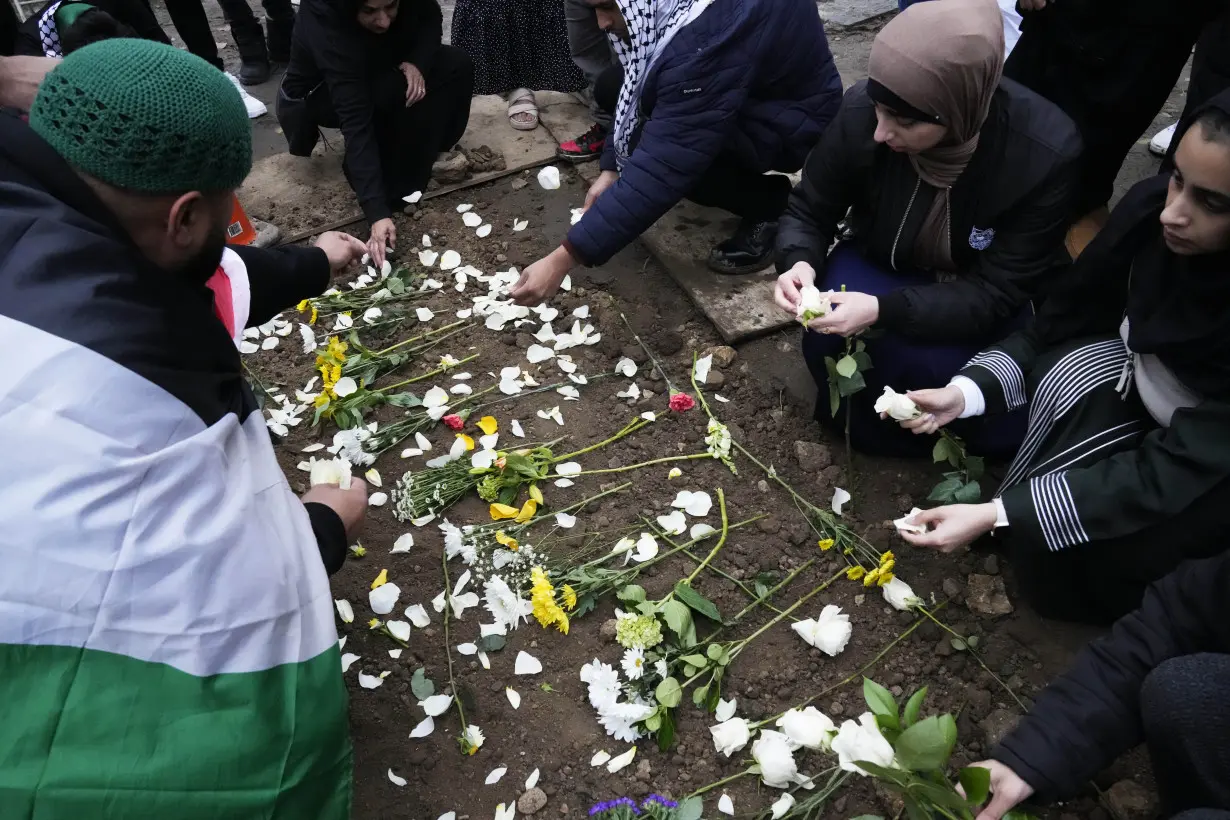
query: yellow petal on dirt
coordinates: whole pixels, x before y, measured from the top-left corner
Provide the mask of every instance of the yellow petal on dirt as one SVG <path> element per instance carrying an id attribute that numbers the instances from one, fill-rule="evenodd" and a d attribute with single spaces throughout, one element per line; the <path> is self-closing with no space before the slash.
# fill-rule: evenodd
<path id="1" fill-rule="evenodd" d="M 464 433 L 458 433 L 457 438 L 465 442 L 467 452 L 475 449 L 475 442 L 473 438 Z"/>
<path id="2" fill-rule="evenodd" d="M 511 550 L 516 551 L 519 547 L 517 540 L 508 535 L 502 529 L 496 532 L 496 538 L 497 542 Z"/>
<path id="3" fill-rule="evenodd" d="M 505 504 L 494 503 L 490 505 L 489 509 L 491 520 L 496 520 L 517 519 L 521 512 L 516 508 Z"/>
<path id="4" fill-rule="evenodd" d="M 382 569 L 378 575 L 372 583 L 370 588 L 374 590 L 386 584 L 388 580 L 388 574 L 387 569 Z"/>
<path id="5" fill-rule="evenodd" d="M 496 418 L 492 416 L 484 416 L 478 421 L 476 426 L 486 435 L 492 435 L 498 431 L 498 422 Z"/>
<path id="6" fill-rule="evenodd" d="M 525 523 L 534 517 L 538 506 L 538 502 L 531 498 L 525 502 L 521 509 L 514 518 L 517 523 Z"/>
<path id="7" fill-rule="evenodd" d="M 530 498 L 538 504 L 544 504 L 544 498 L 541 491 L 536 484 L 531 484 L 528 491 Z"/>

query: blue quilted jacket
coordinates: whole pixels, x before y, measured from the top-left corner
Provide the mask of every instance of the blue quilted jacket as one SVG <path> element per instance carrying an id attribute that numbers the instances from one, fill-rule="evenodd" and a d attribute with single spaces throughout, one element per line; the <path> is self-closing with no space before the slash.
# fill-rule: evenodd
<path id="1" fill-rule="evenodd" d="M 643 129 L 617 184 L 607 191 L 568 235 L 567 247 L 588 266 L 604 264 L 688 194 L 719 153 L 730 153 L 757 170 L 797 172 L 840 106 L 843 89 L 814 0 L 718 0 L 673 38 L 647 77 L 642 97 Z M 615 170 L 613 140 L 609 140 L 601 162 L 604 170 Z"/>

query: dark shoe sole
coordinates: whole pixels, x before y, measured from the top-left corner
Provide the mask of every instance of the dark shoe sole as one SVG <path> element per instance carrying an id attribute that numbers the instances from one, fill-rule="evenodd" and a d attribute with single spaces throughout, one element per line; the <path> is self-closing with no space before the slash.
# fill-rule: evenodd
<path id="1" fill-rule="evenodd" d="M 772 257 L 768 257 L 764 261 L 740 266 L 720 265 L 712 259 L 708 261 L 707 266 L 709 270 L 720 275 L 739 276 L 748 275 L 767 270 L 773 265 L 773 261 Z"/>
<path id="2" fill-rule="evenodd" d="M 251 86 L 260 85 L 268 81 L 272 75 L 272 68 L 266 64 L 263 70 L 258 73 L 245 75 L 244 71 L 242 67 L 239 77 L 241 84 L 245 86 Z"/>
<path id="3" fill-rule="evenodd" d="M 567 153 L 557 149 L 556 157 L 559 159 L 576 164 L 596 160 L 601 157 L 601 152 L 583 155 Z"/>

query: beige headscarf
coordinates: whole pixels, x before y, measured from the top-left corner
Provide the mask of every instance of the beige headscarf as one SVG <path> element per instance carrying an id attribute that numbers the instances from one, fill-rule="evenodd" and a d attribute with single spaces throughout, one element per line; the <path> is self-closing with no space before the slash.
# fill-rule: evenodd
<path id="1" fill-rule="evenodd" d="M 915 243 L 916 258 L 922 266 L 953 270 L 948 223 L 947 189 L 955 183 L 977 150 L 980 132 L 1001 77 L 1006 54 L 1001 13 L 996 0 L 930 0 L 913 4 L 887 24 L 873 41 L 868 68 L 869 77 L 920 111 L 930 113 L 949 129 L 942 144 L 909 158 L 922 181 L 940 190 Z"/>

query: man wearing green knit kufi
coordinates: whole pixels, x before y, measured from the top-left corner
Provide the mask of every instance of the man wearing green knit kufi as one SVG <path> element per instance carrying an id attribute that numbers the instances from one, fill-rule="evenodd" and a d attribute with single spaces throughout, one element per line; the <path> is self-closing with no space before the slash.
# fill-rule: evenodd
<path id="1" fill-rule="evenodd" d="M 351 237 L 329 234 L 314 248 L 263 250 L 225 246 L 232 196 L 252 166 L 251 136 L 244 106 L 228 79 L 203 60 L 163 44 L 112 39 L 70 53 L 42 82 L 26 123 L 0 114 L 0 346 L 18 352 L 0 389 L 0 444 L 12 474 L 0 513 L 0 817 L 51 820 L 343 820 L 349 817 L 352 755 L 328 572 L 337 570 L 367 507 L 365 485 L 322 486 L 296 498 L 279 467 L 264 419 L 241 375 L 236 336 L 328 286 L 330 275 L 358 258 L 365 246 Z"/>

